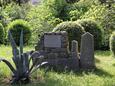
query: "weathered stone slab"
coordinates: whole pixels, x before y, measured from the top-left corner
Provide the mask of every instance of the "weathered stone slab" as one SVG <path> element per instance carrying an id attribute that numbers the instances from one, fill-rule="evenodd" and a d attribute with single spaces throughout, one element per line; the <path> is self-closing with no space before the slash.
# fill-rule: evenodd
<path id="1" fill-rule="evenodd" d="M 72 41 L 71 52 L 76 52 L 77 55 L 78 51 L 78 42 L 75 40 Z"/>
<path id="2" fill-rule="evenodd" d="M 94 56 L 94 39 L 93 35 L 87 32 L 88 33 L 83 34 L 81 38 L 81 49 L 80 62 L 81 68 L 86 69 L 91 69 L 95 67 Z"/>
<path id="3" fill-rule="evenodd" d="M 44 35 L 44 47 L 57 47 L 55 48 L 60 47 L 61 47 L 61 35 Z"/>
<path id="4" fill-rule="evenodd" d="M 68 43 L 68 37 L 67 32 L 63 31 L 61 32 L 50 32 L 44 33 L 41 39 L 40 40 L 40 41 L 36 47 L 36 50 L 42 50 L 47 53 L 46 58 L 53 58 L 51 59 L 55 58 L 53 59 L 58 58 L 64 58 L 68 57 L 69 50 Z"/>
<path id="5" fill-rule="evenodd" d="M 78 52 L 78 42 L 75 40 L 72 41 L 71 52 L 71 58 L 77 59 L 76 60 L 76 67 L 79 68 L 79 60 L 80 58 Z"/>
<path id="6" fill-rule="evenodd" d="M 37 46 L 34 48 L 37 50 L 45 50 L 46 52 L 46 48 L 50 49 L 55 48 L 53 49 L 64 48 L 67 50 L 68 50 L 68 37 L 67 32 L 63 31 L 61 32 L 52 32 L 44 33 L 43 35 L 40 39 L 40 41 L 38 41 Z M 49 51 L 48 50 L 48 52 L 49 52 Z"/>

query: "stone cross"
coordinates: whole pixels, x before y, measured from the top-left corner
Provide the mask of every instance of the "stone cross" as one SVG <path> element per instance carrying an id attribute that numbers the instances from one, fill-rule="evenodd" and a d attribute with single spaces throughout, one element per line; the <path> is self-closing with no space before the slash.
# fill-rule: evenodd
<path id="1" fill-rule="evenodd" d="M 94 56 L 94 39 L 93 35 L 88 32 L 84 34 L 83 34 L 81 38 L 81 51 L 80 60 L 80 64 L 81 68 L 86 69 L 93 69 L 95 67 Z"/>

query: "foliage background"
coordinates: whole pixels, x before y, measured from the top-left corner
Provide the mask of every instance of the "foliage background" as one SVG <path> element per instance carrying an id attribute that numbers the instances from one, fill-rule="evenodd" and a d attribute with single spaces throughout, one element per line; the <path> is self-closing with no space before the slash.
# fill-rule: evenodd
<path id="1" fill-rule="evenodd" d="M 0 23 L 2 23 L 4 27 L 5 28 L 6 28 L 8 24 L 14 20 L 18 19 L 22 19 L 29 22 L 29 23 L 32 28 L 32 35 L 30 43 L 35 45 L 39 40 L 40 36 L 45 32 L 47 32 L 51 31 L 59 24 L 66 21 L 76 21 L 80 19 L 90 19 L 95 21 L 100 25 L 102 32 L 103 37 L 102 39 L 101 48 L 99 49 L 104 50 L 110 49 L 109 48 L 109 38 L 111 34 L 115 29 L 115 14 L 114 16 L 115 11 L 115 7 L 114 0 L 75 0 L 72 3 L 68 0 L 70 2 L 66 2 L 66 0 L 45 0 L 41 0 L 41 3 L 34 4 L 34 5 L 28 2 L 19 4 L 16 3 L 18 2 L 13 2 L 1 5 L 3 6 L 1 7 L 0 8 Z"/>

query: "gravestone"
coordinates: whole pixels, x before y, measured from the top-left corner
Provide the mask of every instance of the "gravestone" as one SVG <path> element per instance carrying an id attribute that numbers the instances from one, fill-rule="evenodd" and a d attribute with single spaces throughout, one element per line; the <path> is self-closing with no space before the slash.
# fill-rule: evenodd
<path id="1" fill-rule="evenodd" d="M 80 64 L 81 68 L 86 69 L 91 69 L 95 67 L 94 56 L 94 39 L 93 35 L 88 32 L 84 34 L 83 34 L 81 38 L 81 51 L 80 60 Z"/>
<path id="2" fill-rule="evenodd" d="M 50 59 L 59 58 L 67 58 L 69 54 L 68 38 L 67 32 L 63 31 L 61 32 L 51 32 L 43 33 L 45 34 L 41 37 L 40 41 L 36 47 L 36 51 L 39 50 L 39 51 L 43 51 L 48 54 L 45 56 L 45 57 L 49 59 L 50 57 Z"/>
<path id="3" fill-rule="evenodd" d="M 78 46 L 78 42 L 75 40 L 72 41 L 71 50 L 71 57 L 74 58 L 80 59 L 79 55 Z"/>
<path id="4" fill-rule="evenodd" d="M 77 63 L 72 66 L 76 65 L 76 68 L 79 69 L 79 62 L 80 58 L 78 52 L 78 42 L 75 40 L 72 41 L 71 52 L 71 58 L 73 58 L 76 62 Z"/>

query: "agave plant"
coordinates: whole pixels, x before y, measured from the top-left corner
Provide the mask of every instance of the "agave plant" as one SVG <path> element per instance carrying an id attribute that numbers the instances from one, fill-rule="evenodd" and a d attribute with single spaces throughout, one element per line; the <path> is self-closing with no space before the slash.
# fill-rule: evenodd
<path id="1" fill-rule="evenodd" d="M 30 75 L 40 67 L 48 63 L 46 62 L 39 62 L 39 64 L 36 62 L 34 60 L 30 66 L 30 63 L 33 58 L 36 58 L 36 57 L 34 57 L 35 53 L 31 52 L 25 53 L 23 53 L 23 29 L 21 32 L 20 41 L 20 45 L 18 49 L 14 40 L 10 31 L 8 33 L 12 48 L 13 57 L 12 59 L 15 65 L 15 69 L 13 66 L 9 61 L 3 58 L 0 58 L 0 61 L 4 62 L 10 69 L 13 74 L 12 77 L 11 84 L 16 84 L 20 82 L 21 83 L 29 83 L 30 81 Z M 40 53 L 39 55 L 37 55 L 37 59 L 38 58 L 41 59 L 43 58 L 43 54 L 42 57 Z"/>

